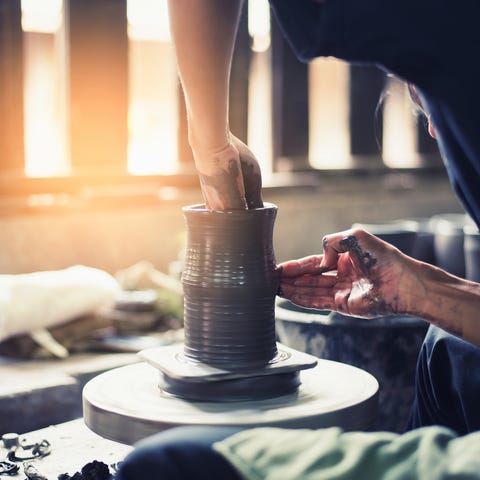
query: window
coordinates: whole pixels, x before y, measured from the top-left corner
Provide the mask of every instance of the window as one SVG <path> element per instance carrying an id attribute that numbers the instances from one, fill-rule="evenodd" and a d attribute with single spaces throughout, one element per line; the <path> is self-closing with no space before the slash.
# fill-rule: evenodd
<path id="1" fill-rule="evenodd" d="M 93 183 L 128 184 L 144 178 L 156 185 L 195 186 L 197 182 L 186 138 L 185 109 L 177 77 L 174 55 L 169 35 L 166 0 L 21 0 L 21 12 L 14 2 L 6 2 L 0 25 L 9 34 L 2 37 L 0 71 L 6 87 L 0 94 L 3 107 L 2 180 L 0 194 L 11 193 L 21 184 L 29 192 L 67 189 Z M 416 119 L 404 84 L 374 68 L 351 66 L 333 59 L 317 59 L 307 66 L 298 62 L 270 17 L 267 0 L 255 0 L 248 2 L 250 14 L 243 16 L 239 30 L 232 74 L 231 97 L 231 125 L 235 134 L 247 141 L 259 158 L 267 185 L 275 182 L 275 172 L 295 171 L 416 168 L 439 164 L 435 142 L 429 140 L 421 120 Z"/>

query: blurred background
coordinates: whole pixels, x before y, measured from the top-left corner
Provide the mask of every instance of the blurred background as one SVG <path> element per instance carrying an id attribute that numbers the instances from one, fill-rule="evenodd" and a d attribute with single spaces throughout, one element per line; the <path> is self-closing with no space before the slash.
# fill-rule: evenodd
<path id="1" fill-rule="evenodd" d="M 113 273 L 144 260 L 163 272 L 177 269 L 185 239 L 181 206 L 202 202 L 186 134 L 185 110 L 170 39 L 166 1 L 162 0 L 13 0 L 0 2 L 0 273 L 17 273 L 64 268 L 74 264 L 90 265 Z M 277 261 L 320 252 L 322 235 L 350 227 L 354 222 L 371 223 L 462 211 L 450 188 L 435 142 L 428 137 L 422 116 L 418 117 L 403 82 L 373 67 L 351 66 L 333 59 L 319 59 L 307 65 L 297 61 L 279 31 L 266 0 L 246 1 L 238 36 L 232 74 L 230 120 L 233 133 L 249 144 L 261 163 L 265 185 L 264 198 L 279 206 L 274 242 Z"/>
<path id="2" fill-rule="evenodd" d="M 185 107 L 170 38 L 166 0 L 0 0 L 0 276 L 6 279 L 0 294 L 0 312 L 20 334 L 29 332 L 32 323 L 50 326 L 52 336 L 23 334 L 0 342 L 0 355 L 31 358 L 65 358 L 71 351 L 136 351 L 154 345 L 182 340 L 182 294 L 179 282 L 186 236 L 181 207 L 203 202 L 187 138 Z M 245 1 L 232 68 L 230 122 L 232 132 L 249 145 L 262 165 L 265 200 L 278 205 L 274 244 L 277 262 L 321 252 L 322 236 L 358 224 L 420 259 L 433 262 L 455 274 L 480 281 L 480 241 L 477 229 L 465 235 L 464 261 L 464 229 L 468 223 L 452 191 L 435 142 L 428 135 L 423 117 L 416 111 L 404 83 L 374 67 L 351 65 L 329 58 L 302 64 L 295 58 L 271 14 L 267 0 Z M 350 363 L 372 372 L 382 384 L 381 413 L 377 427 L 401 431 L 410 406 L 417 353 L 427 325 L 416 318 L 382 318 L 372 321 L 349 320 L 330 312 L 304 312 L 284 302 L 276 305 L 278 339 L 290 346 L 321 357 Z M 95 363 L 71 382 L 72 392 L 51 397 L 34 382 L 32 386 L 8 363 L 1 376 L 12 375 L 5 385 L 22 385 L 30 402 L 19 419 L 10 389 L 0 394 L 4 431 L 27 431 L 82 415 L 78 383 L 124 360 L 115 359 L 113 364 Z M 77 268 L 40 278 L 32 285 L 29 277 L 2 275 L 66 269 L 79 264 L 116 276 L 121 292 L 97 272 L 90 272 L 81 283 Z M 102 294 L 115 302 L 106 315 L 99 315 L 86 293 Z M 83 310 L 68 312 L 75 302 L 60 288 L 67 287 L 85 303 Z M 66 315 L 55 319 L 51 315 L 64 308 Z M 14 289 L 17 281 L 27 283 L 27 289 Z M 72 404 L 58 408 L 59 398 Z M 144 333 L 162 332 L 153 338 Z M 18 328 L 20 313 L 25 324 Z"/>

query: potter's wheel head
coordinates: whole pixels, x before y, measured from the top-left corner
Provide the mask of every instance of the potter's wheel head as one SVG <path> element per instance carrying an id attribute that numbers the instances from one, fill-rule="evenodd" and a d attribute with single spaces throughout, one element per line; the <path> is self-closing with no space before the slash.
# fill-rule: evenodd
<path id="1" fill-rule="evenodd" d="M 162 393 L 187 400 L 200 401 L 215 401 L 230 402 L 256 400 L 274 397 L 294 393 L 300 384 L 299 371 L 315 367 L 317 363 L 317 357 L 277 344 L 278 353 L 269 363 L 259 368 L 236 370 L 228 370 L 199 362 L 189 360 L 183 353 L 183 345 L 177 345 L 147 349 L 139 353 L 140 357 L 159 371 L 160 377 L 159 387 Z"/>

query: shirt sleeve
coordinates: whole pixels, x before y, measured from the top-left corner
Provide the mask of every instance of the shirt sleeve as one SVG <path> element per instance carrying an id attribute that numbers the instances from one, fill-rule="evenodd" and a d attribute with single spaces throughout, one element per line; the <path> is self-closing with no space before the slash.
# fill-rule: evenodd
<path id="1" fill-rule="evenodd" d="M 293 430 L 274 428 L 261 428 L 243 431 L 215 444 L 214 448 L 226 458 L 246 480 L 272 480 L 281 478 L 283 480 L 338 480 L 387 478 L 391 480 L 421 479 L 426 477 L 430 480 L 469 479 L 480 479 L 480 431 L 460 438 L 451 430 L 441 427 L 427 427 L 415 430 L 402 435 L 386 432 L 344 432 L 337 427 L 318 430 Z"/>
<path id="2" fill-rule="evenodd" d="M 426 87 L 446 69 L 452 68 L 458 58 L 462 56 L 465 46 L 474 39 L 470 38 L 477 29 L 472 22 L 480 13 L 480 1 L 460 0 L 453 12 L 451 2 L 444 0 L 327 0 L 320 1 L 308 0 L 271 0 L 272 8 L 281 28 L 299 59 L 305 62 L 320 56 L 332 56 L 352 62 L 374 64 L 399 76 L 421 87 Z"/>
<path id="3" fill-rule="evenodd" d="M 437 133 L 437 140 L 452 184 L 461 202 L 480 228 L 480 198 L 478 191 L 480 172 L 480 149 L 479 130 L 480 90 L 478 86 L 480 75 L 479 49 L 480 43 L 480 29 L 477 22 L 480 17 L 480 0 L 474 0 L 407 0 L 270 0 L 271 4 L 281 28 L 297 56 L 305 62 L 320 56 L 332 56 L 353 63 L 375 65 L 400 78 L 417 86 Z"/>

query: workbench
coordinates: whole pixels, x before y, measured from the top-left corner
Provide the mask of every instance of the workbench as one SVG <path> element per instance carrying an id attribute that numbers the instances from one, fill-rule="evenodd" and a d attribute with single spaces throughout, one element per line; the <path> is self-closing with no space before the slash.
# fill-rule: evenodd
<path id="1" fill-rule="evenodd" d="M 28 444 L 47 440 L 51 446 L 51 453 L 44 457 L 32 461 L 38 472 L 49 480 L 57 480 L 58 475 L 66 473 L 72 476 L 85 465 L 95 460 L 103 462 L 113 470 L 112 466 L 123 460 L 126 455 L 131 451 L 132 447 L 105 439 L 89 430 L 84 423 L 83 418 L 48 427 L 20 435 Z M 8 450 L 2 446 L 0 448 L 1 460 L 5 460 Z M 22 464 L 20 463 L 20 478 L 24 478 Z"/>

